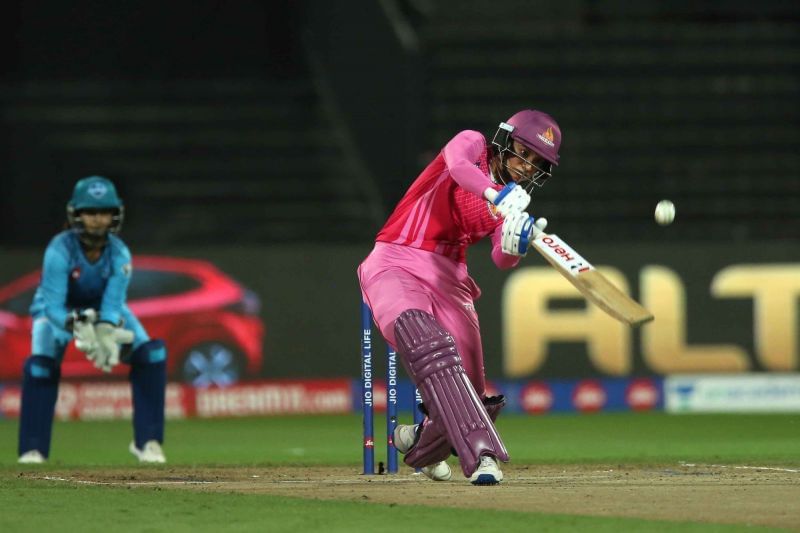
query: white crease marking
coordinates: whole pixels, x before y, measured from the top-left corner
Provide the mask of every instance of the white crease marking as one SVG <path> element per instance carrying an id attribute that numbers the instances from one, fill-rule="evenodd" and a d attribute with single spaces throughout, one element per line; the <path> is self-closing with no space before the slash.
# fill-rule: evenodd
<path id="1" fill-rule="evenodd" d="M 795 469 L 779 467 L 756 466 L 742 465 L 727 465 L 709 464 L 709 465 L 690 463 L 678 463 L 682 465 L 680 466 L 689 467 L 725 468 L 749 470 L 762 470 L 783 472 L 796 473 L 800 473 L 800 469 Z"/>
<path id="2" fill-rule="evenodd" d="M 74 479 L 49 476 L 44 476 L 42 479 L 50 481 L 57 481 L 91 485 L 130 485 L 134 486 L 149 485 L 183 485 L 202 484 L 229 483 L 225 481 L 144 481 L 138 482 L 134 481 L 118 482 L 110 482 Z"/>

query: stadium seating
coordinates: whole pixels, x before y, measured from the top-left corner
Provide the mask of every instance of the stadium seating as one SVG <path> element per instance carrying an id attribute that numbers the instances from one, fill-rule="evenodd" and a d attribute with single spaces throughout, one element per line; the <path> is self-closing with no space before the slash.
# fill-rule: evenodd
<path id="1" fill-rule="evenodd" d="M 563 162 L 553 183 L 536 196 L 536 210 L 550 217 L 554 229 L 573 238 L 743 239 L 793 237 L 800 234 L 800 219 L 791 216 L 800 204 L 800 140 L 797 73 L 800 35 L 796 30 L 796 5 L 788 1 L 757 5 L 741 0 L 710 6 L 706 3 L 671 5 L 655 2 L 573 1 L 535 5 L 518 0 L 487 7 L 486 2 L 440 0 L 422 30 L 428 62 L 431 146 L 439 145 L 459 128 L 481 128 L 489 134 L 497 120 L 524 106 L 534 106 L 553 113 L 564 129 Z M 652 208 L 662 196 L 676 202 L 679 223 L 665 231 L 652 223 Z"/>

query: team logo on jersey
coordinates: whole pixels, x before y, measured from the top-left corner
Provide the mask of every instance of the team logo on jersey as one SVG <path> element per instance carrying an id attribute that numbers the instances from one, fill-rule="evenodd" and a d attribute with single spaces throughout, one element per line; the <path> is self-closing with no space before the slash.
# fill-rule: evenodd
<path id="1" fill-rule="evenodd" d="M 81 271 L 79 267 L 76 267 L 71 271 L 70 276 L 73 280 L 75 280 L 79 279 L 81 275 Z"/>
<path id="2" fill-rule="evenodd" d="M 125 263 L 127 264 L 122 265 L 121 270 L 122 272 L 126 277 L 131 275 L 132 269 L 132 265 L 129 263 Z"/>
<path id="3" fill-rule="evenodd" d="M 107 193 L 108 189 L 106 185 L 101 182 L 94 182 L 89 185 L 87 191 L 93 198 L 98 199 L 104 197 Z"/>
<path id="4" fill-rule="evenodd" d="M 552 127 L 548 127 L 547 130 L 542 133 L 537 134 L 538 138 L 547 145 L 554 148 L 554 135 L 552 129 Z"/>
<path id="5" fill-rule="evenodd" d="M 486 200 L 488 210 L 491 216 L 496 219 L 500 216 L 497 210 L 497 206 L 495 206 L 492 202 L 487 200 L 487 202 Z"/>

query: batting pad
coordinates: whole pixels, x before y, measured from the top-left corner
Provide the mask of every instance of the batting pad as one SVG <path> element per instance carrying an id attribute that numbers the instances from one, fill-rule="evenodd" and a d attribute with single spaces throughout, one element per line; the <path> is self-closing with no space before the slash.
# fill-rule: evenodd
<path id="1" fill-rule="evenodd" d="M 452 447 L 447 437 L 446 430 L 442 423 L 433 421 L 430 417 L 426 416 L 422 423 L 419 439 L 404 457 L 404 461 L 409 467 L 420 468 L 445 460 L 451 455 Z M 483 403 L 490 418 L 493 423 L 506 403 L 503 395 L 484 398 Z"/>
<path id="2" fill-rule="evenodd" d="M 414 444 L 413 448 L 404 456 L 404 462 L 409 466 L 416 468 L 420 468 L 431 465 L 446 459 L 451 455 L 451 446 L 446 435 L 446 430 L 441 423 L 437 423 L 427 416 L 422 423 L 422 428 L 418 442 Z"/>
<path id="3" fill-rule="evenodd" d="M 409 310 L 402 313 L 395 322 L 395 334 L 397 342 L 397 350 L 407 371 L 419 389 L 432 421 L 444 426 L 448 439 L 458 455 L 464 475 L 468 477 L 476 470 L 480 455 L 490 455 L 502 461 L 508 461 L 508 454 L 485 408 L 469 380 L 463 367 L 452 336 L 440 326 L 433 316 L 421 310 Z"/>

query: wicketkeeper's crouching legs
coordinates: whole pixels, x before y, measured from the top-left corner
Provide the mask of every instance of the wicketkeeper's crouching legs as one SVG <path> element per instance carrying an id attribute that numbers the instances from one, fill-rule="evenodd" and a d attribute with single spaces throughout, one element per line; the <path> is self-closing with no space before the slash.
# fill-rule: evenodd
<path id="1" fill-rule="evenodd" d="M 151 340 L 141 345 L 125 359 L 131 366 L 129 375 L 132 391 L 134 441 L 137 448 L 141 450 L 148 441 L 154 440 L 163 444 L 164 436 L 164 420 L 166 377 L 166 364 L 167 350 L 162 340 Z"/>
<path id="2" fill-rule="evenodd" d="M 428 411 L 431 423 L 441 425 L 445 431 L 449 442 L 457 453 L 464 475 L 470 477 L 476 470 L 481 456 L 490 456 L 502 461 L 508 461 L 508 454 L 483 403 L 478 397 L 464 370 L 452 336 L 439 325 L 435 317 L 424 311 L 412 309 L 401 313 L 395 322 L 396 347 L 406 370 L 418 388 Z M 428 445 L 420 439 L 415 448 Z M 449 446 L 446 456 L 437 458 L 442 461 L 449 453 Z"/>

